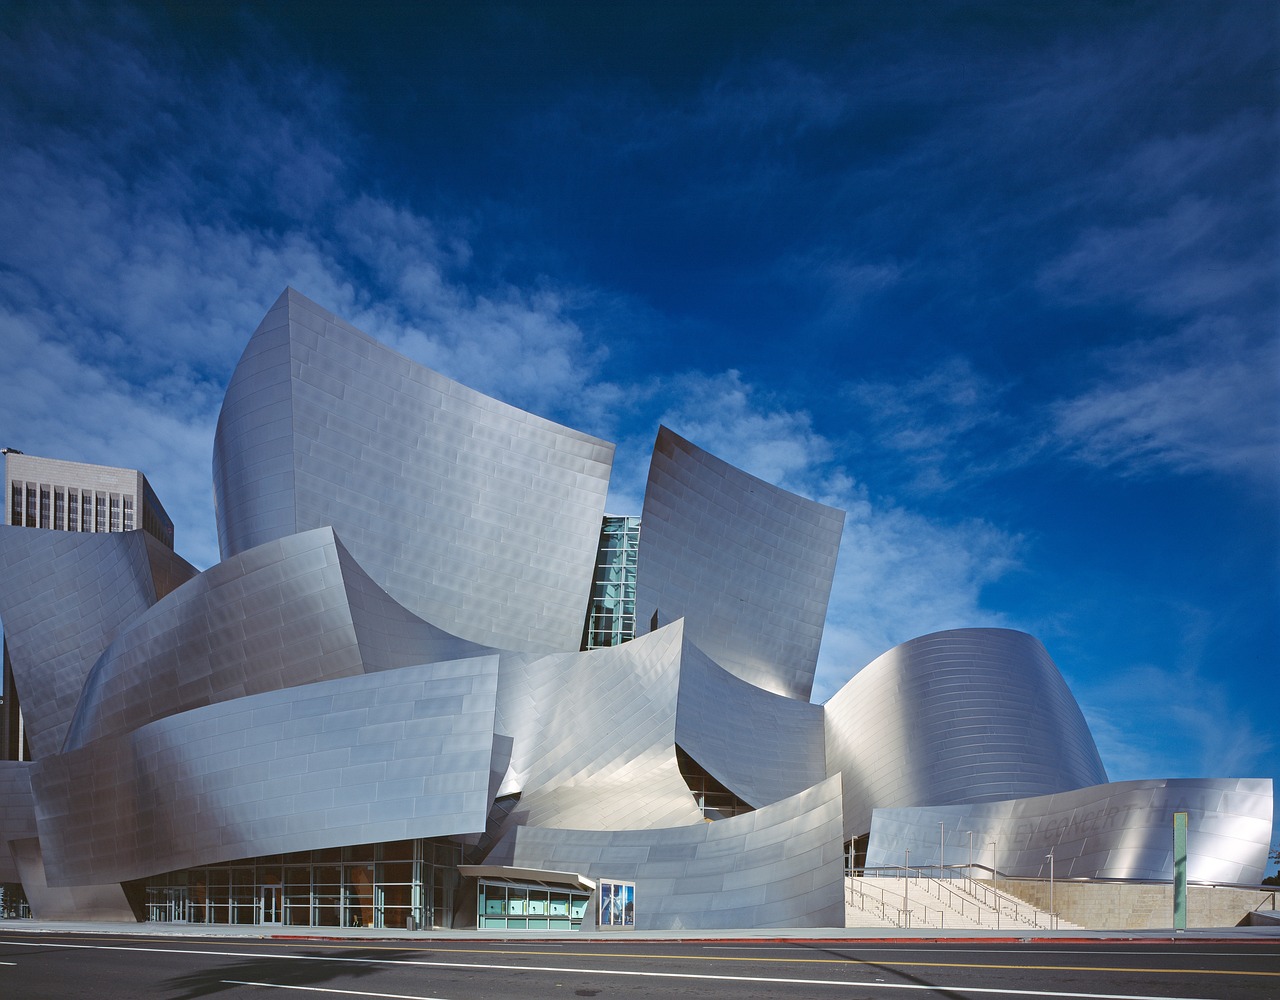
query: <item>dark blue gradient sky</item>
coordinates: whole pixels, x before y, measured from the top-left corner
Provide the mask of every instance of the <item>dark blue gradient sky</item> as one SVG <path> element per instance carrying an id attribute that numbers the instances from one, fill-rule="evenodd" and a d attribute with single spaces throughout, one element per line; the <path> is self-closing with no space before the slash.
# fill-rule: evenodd
<path id="1" fill-rule="evenodd" d="M 619 443 L 610 510 L 639 513 L 649 450 L 659 422 L 756 475 L 849 511 L 815 698 L 821 700 L 888 646 L 939 628 L 992 624 L 1028 630 L 1043 639 L 1086 711 L 1111 777 L 1280 775 L 1276 657 L 1280 642 L 1280 155 L 1280 6 L 1245 3 L 542 3 L 6 4 L 0 11 L 0 443 L 35 454 L 142 467 L 175 517 L 179 549 L 201 567 L 217 561 L 209 478 L 212 431 L 225 382 L 258 319 L 288 284 L 421 362 L 489 394 Z"/>

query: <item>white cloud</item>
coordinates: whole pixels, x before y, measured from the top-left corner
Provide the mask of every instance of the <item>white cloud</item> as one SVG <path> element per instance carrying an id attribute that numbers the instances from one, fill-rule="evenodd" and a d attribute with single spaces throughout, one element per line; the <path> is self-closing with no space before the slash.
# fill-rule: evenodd
<path id="1" fill-rule="evenodd" d="M 1223 686 L 1193 668 L 1171 668 L 1149 663 L 1135 663 L 1121 667 L 1100 680 L 1078 682 L 1073 686 L 1112 781 L 1157 777 L 1253 777 L 1266 770 L 1265 762 L 1277 747 L 1274 733 L 1259 728 Z"/>
<path id="2" fill-rule="evenodd" d="M 1251 207 L 1245 203 L 1221 204 L 1187 194 L 1159 214 L 1126 225 L 1096 226 L 1084 231 L 1072 249 L 1045 267 L 1039 281 L 1044 289 L 1086 302 L 1096 297 L 1133 301 L 1138 307 L 1158 315 L 1179 316 L 1229 305 L 1277 276 L 1272 248 L 1238 260 L 1235 233 L 1245 226 Z"/>
<path id="3" fill-rule="evenodd" d="M 148 475 L 175 520 L 179 550 L 202 567 L 217 561 L 210 494 L 212 433 L 223 387 L 254 327 L 288 284 L 392 346 L 460 381 L 561 420 L 581 415 L 595 420 L 614 389 L 587 386 L 602 357 L 566 315 L 566 291 L 499 287 L 474 295 L 459 274 L 471 257 L 466 239 L 401 204 L 349 192 L 340 159 L 351 149 L 342 124 L 322 114 L 332 105 L 329 85 L 288 68 L 218 66 L 197 84 L 162 45 L 132 27 L 94 22 L 81 34 L 56 35 L 32 27 L 28 50 L 8 39 L 11 73 L 0 76 L 0 105 L 13 140 L 0 148 L 9 196 L 0 200 L 0 228 L 14 237 L 0 245 L 0 320 L 10 363 L 0 368 L 0 421 L 8 445 L 35 454 L 140 468 Z M 60 125 L 42 119 L 40 109 L 18 116 L 24 68 L 47 87 Z"/>
<path id="4" fill-rule="evenodd" d="M 1178 335 L 1107 351 L 1102 357 L 1107 373 L 1094 387 L 1051 407 L 1054 434 L 1061 446 L 1081 461 L 1131 474 L 1171 471 L 1181 473 L 1214 473 L 1274 484 L 1280 450 L 1280 353 L 1274 340 L 1255 344 L 1221 324 L 1204 324 Z"/>

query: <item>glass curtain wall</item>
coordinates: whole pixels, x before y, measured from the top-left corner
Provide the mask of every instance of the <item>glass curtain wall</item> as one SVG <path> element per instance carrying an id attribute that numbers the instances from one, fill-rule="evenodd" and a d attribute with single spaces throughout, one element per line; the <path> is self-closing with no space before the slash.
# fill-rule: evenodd
<path id="1" fill-rule="evenodd" d="M 148 920 L 161 922 L 176 921 L 194 923 L 405 928 L 450 927 L 462 854 L 460 844 L 437 840 L 410 840 L 269 856 L 170 873 L 146 881 Z"/>
<path id="2" fill-rule="evenodd" d="M 639 517 L 604 516 L 602 524 L 588 616 L 584 633 L 583 650 L 615 646 L 634 638 L 636 632 L 635 621 L 636 572 L 640 524 Z"/>

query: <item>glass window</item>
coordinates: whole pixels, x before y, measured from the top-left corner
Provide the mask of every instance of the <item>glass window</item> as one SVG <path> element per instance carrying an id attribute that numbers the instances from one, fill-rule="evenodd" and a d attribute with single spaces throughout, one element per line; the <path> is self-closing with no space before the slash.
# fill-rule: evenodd
<path id="1" fill-rule="evenodd" d="M 79 495 L 77 491 L 73 490 L 69 490 L 67 496 L 68 500 L 67 515 L 67 530 L 71 531 L 75 531 L 79 530 Z"/>
<path id="2" fill-rule="evenodd" d="M 83 491 L 81 498 L 81 520 L 80 531 L 92 531 L 92 494 L 88 491 Z"/>
<path id="3" fill-rule="evenodd" d="M 108 531 L 107 511 L 107 497 L 103 494 L 95 494 L 95 502 L 96 506 L 94 532 L 104 532 Z"/>
<path id="4" fill-rule="evenodd" d="M 23 526 L 23 489 L 20 483 L 15 482 L 11 484 L 11 502 L 10 517 L 9 524 L 17 526 Z"/>
<path id="5" fill-rule="evenodd" d="M 40 507 L 39 527 L 48 529 L 50 526 L 50 489 L 46 486 L 42 486 L 39 491 Z"/>
<path id="6" fill-rule="evenodd" d="M 132 497 L 126 496 L 122 498 L 123 506 L 123 530 L 128 531 L 134 530 L 135 525 L 134 512 L 134 505 Z"/>
<path id="7" fill-rule="evenodd" d="M 58 530 L 66 530 L 66 499 L 64 491 L 59 488 L 55 488 L 54 495 L 54 518 L 53 527 Z"/>
<path id="8" fill-rule="evenodd" d="M 38 525 L 36 506 L 37 502 L 37 490 L 33 483 L 26 483 L 26 526 L 31 527 L 37 527 Z"/>
<path id="9" fill-rule="evenodd" d="M 341 876 L 341 868 L 336 865 L 320 865 L 314 869 L 315 921 L 316 926 L 340 926 L 342 881 Z"/>
<path id="10" fill-rule="evenodd" d="M 112 494 L 109 499 L 110 509 L 110 532 L 118 532 L 121 530 L 121 519 L 120 496 Z"/>
<path id="11" fill-rule="evenodd" d="M 373 865 L 344 865 L 345 917 L 344 925 L 356 927 L 373 927 Z"/>

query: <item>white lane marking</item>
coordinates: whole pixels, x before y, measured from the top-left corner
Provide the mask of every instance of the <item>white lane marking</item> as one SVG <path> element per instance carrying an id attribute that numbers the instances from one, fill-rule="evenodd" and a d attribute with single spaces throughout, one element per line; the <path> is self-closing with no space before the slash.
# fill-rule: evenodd
<path id="1" fill-rule="evenodd" d="M 382 1000 L 442 1000 L 442 998 L 360 991 L 258 982 L 223 980 L 222 984 L 241 985 L 268 988 L 294 990 L 375 998 Z"/>
<path id="2" fill-rule="evenodd" d="M 124 946 L 92 945 L 40 942 L 44 946 L 54 948 L 169 954 L 186 954 L 220 957 L 248 957 L 262 959 L 303 960 L 397 966 L 495 971 L 563 973 L 589 975 L 782 985 L 833 986 L 928 991 L 938 992 L 953 991 L 1004 996 L 1034 996 L 1060 998 L 1064 1000 L 1215 1000 L 1207 997 L 1174 997 L 1158 995 L 1067 992 L 1036 989 L 993 988 L 938 984 L 932 985 L 773 977 L 758 977 L 708 974 L 499 964 L 283 954 Z M 19 943 L 0 941 L 3 945 Z"/>
<path id="3" fill-rule="evenodd" d="M 819 942 L 803 945 L 753 947 L 748 945 L 724 946 L 702 945 L 704 951 L 774 951 L 811 953 L 822 952 L 856 957 L 867 953 L 903 955 L 926 949 L 924 945 L 916 947 L 909 943 L 897 948 L 885 946 L 868 946 L 841 944 L 825 945 Z M 1096 949 L 1076 950 L 1055 950 L 1020 948 L 957 948 L 944 945 L 939 955 L 1052 955 L 1064 958 L 1086 956 L 1132 956 L 1151 957 L 1152 951 Z M 1274 951 L 1204 952 L 1195 949 L 1179 953 L 1197 957 L 1256 958 L 1275 959 Z M 1190 940 L 1162 941 L 1157 944 L 1177 944 L 1180 948 L 1195 942 Z M 1252 945 L 1251 939 L 1242 938 L 1242 944 Z M 1273 944 L 1275 939 L 1268 939 L 1260 943 Z"/>

